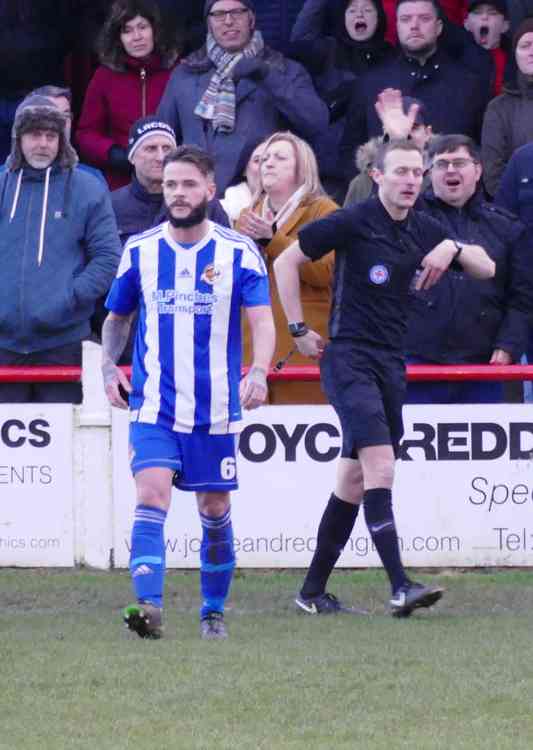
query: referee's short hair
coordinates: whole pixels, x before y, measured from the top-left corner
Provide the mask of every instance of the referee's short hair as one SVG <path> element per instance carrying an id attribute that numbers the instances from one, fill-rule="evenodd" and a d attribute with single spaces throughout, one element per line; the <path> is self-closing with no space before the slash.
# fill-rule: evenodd
<path id="1" fill-rule="evenodd" d="M 168 153 L 163 160 L 163 169 L 169 164 L 177 162 L 183 162 L 191 164 L 195 166 L 205 178 L 213 178 L 214 174 L 214 162 L 211 156 L 204 150 L 194 145 L 183 144 L 179 146 L 174 150 Z"/>
<path id="2" fill-rule="evenodd" d="M 382 142 L 378 148 L 373 167 L 383 173 L 385 164 L 385 159 L 388 153 L 398 150 L 409 152 L 418 152 L 423 158 L 423 151 L 415 144 L 413 140 L 407 139 L 399 139 Z"/>

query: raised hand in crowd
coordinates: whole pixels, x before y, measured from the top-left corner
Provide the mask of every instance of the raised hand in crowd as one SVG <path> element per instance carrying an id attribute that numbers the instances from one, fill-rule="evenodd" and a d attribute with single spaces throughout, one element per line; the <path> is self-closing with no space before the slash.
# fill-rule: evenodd
<path id="1" fill-rule="evenodd" d="M 388 135 L 391 139 L 398 139 L 408 137 L 412 130 L 419 110 L 419 106 L 416 102 L 411 105 L 406 113 L 404 110 L 402 102 L 402 93 L 399 89 L 387 88 L 378 95 L 375 105 L 376 111 L 383 125 L 384 133 Z"/>

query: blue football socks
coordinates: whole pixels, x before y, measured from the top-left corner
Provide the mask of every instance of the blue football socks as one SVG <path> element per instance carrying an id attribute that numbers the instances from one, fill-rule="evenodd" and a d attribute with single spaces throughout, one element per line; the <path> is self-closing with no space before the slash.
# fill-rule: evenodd
<path id="1" fill-rule="evenodd" d="M 148 602 L 158 607 L 162 607 L 165 570 L 165 555 L 164 524 L 167 515 L 166 511 L 143 505 L 137 505 L 135 512 L 131 538 L 130 567 L 134 592 L 139 602 Z"/>
<path id="2" fill-rule="evenodd" d="M 203 602 L 200 614 L 201 619 L 211 612 L 223 612 L 225 603 L 231 583 L 235 566 L 235 558 L 231 517 L 231 511 L 229 507 L 227 511 L 222 517 L 210 517 L 200 513 L 203 534 L 200 552 L 201 570 L 201 590 Z"/>

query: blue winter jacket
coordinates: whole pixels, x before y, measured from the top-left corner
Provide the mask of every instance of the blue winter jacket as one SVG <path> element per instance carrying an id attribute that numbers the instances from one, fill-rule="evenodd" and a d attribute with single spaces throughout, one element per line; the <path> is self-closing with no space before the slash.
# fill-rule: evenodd
<path id="1" fill-rule="evenodd" d="M 55 164 L 47 169 L 34 169 L 28 166 L 0 174 L 0 262 L 2 269 L 0 280 L 0 348 L 23 353 L 44 350 L 79 341 L 90 334 L 90 321 L 96 299 L 106 293 L 114 277 L 121 256 L 121 248 L 108 190 L 97 177 L 78 169 L 64 169 Z"/>

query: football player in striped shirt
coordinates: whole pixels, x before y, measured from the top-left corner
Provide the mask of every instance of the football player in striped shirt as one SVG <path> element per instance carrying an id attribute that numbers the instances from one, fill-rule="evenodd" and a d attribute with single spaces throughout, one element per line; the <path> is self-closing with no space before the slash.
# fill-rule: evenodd
<path id="1" fill-rule="evenodd" d="M 235 437 L 241 426 L 241 409 L 254 409 L 264 402 L 267 394 L 266 377 L 274 349 L 274 331 L 266 269 L 259 251 L 250 239 L 206 219 L 207 202 L 215 195 L 212 158 L 196 146 L 182 146 L 164 158 L 163 191 L 169 221 L 129 239 L 106 303 L 109 313 L 103 328 L 103 376 L 107 397 L 113 406 L 130 409 L 130 461 L 138 495 L 131 541 L 130 571 L 137 603 L 125 609 L 125 621 L 140 637 L 157 638 L 162 634 L 163 589 L 165 569 L 164 523 L 170 504 L 172 483 L 180 489 L 195 492 L 202 526 L 201 561 L 201 636 L 206 639 L 225 639 L 224 608 L 235 565 L 229 492 L 237 487 Z M 245 308 L 252 332 L 254 357 L 247 375 L 241 380 L 241 308 Z M 128 337 L 131 318 L 138 307 L 139 313 L 130 383 L 117 364 Z"/>

